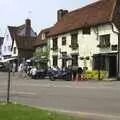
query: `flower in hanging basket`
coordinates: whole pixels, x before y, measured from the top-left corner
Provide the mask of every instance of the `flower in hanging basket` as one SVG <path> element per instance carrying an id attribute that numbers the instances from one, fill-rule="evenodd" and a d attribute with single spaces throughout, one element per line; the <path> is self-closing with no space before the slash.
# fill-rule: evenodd
<path id="1" fill-rule="evenodd" d="M 80 60 L 83 60 L 84 58 L 85 57 L 80 57 Z"/>
<path id="2" fill-rule="evenodd" d="M 88 56 L 87 55 L 85 59 L 88 60 L 91 58 Z"/>

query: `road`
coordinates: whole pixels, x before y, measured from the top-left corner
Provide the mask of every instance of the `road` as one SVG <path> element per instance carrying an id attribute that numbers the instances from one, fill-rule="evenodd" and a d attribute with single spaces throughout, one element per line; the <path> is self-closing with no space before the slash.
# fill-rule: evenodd
<path id="1" fill-rule="evenodd" d="M 110 82 L 106 82 L 86 81 L 78 82 L 68 81 L 70 82 L 64 81 L 50 81 L 46 79 L 47 80 L 37 80 L 19 79 L 18 76 L 13 76 L 15 77 L 11 77 L 11 101 L 28 105 L 50 109 L 63 111 L 66 112 L 84 116 L 92 116 L 103 119 L 108 120 L 106 119 L 115 120 L 120 120 L 120 81 Z M 7 73 L 0 73 L 0 100 L 6 100 L 7 80 Z"/>

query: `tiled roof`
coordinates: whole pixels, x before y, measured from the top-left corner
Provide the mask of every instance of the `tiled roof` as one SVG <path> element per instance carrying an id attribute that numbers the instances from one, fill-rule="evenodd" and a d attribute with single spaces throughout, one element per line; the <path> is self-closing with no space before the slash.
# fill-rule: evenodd
<path id="1" fill-rule="evenodd" d="M 46 38 L 47 38 L 50 31 L 52 27 L 48 28 L 41 30 L 37 37 L 36 42 L 35 40 L 34 46 L 41 46 L 47 44 L 47 39 Z M 42 34 L 45 34 L 45 38 L 43 41 L 42 37 Z"/>
<path id="2" fill-rule="evenodd" d="M 86 27 L 94 26 L 100 24 L 108 23 L 112 21 L 113 12 L 115 8 L 116 2 L 118 0 L 101 0 L 99 1 L 98 1 L 94 3 L 88 5 L 84 7 L 78 9 L 71 12 L 70 12 L 66 15 L 59 21 L 55 24 L 55 25 L 51 30 L 49 34 L 49 36 L 52 36 L 57 35 L 63 33 L 64 33 L 78 29 Z"/>
<path id="3" fill-rule="evenodd" d="M 16 39 L 16 43 L 19 49 L 26 50 L 33 50 L 34 49 L 33 45 L 36 38 L 32 37 L 22 36 L 17 36 Z"/>
<path id="4" fill-rule="evenodd" d="M 26 25 L 24 24 L 22 25 L 17 27 L 15 26 L 8 26 L 9 31 L 13 41 L 16 40 L 17 46 L 19 49 L 27 49 L 25 50 L 31 49 L 32 51 L 33 47 L 33 39 L 35 42 L 36 36 L 36 34 L 32 29 L 30 26 L 31 32 L 32 34 L 34 32 L 34 33 L 33 37 L 32 35 L 28 36 L 25 34 Z"/>

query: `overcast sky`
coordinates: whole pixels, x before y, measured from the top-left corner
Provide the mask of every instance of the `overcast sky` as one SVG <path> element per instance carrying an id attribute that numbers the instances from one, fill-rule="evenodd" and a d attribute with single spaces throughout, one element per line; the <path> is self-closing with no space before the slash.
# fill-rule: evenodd
<path id="1" fill-rule="evenodd" d="M 66 9 L 70 11 L 75 9 L 80 8 L 80 7 L 95 1 L 97 0 L 0 0 L 0 35 L 4 35 L 5 31 L 7 27 L 7 25 L 16 26 L 23 24 L 26 18 L 30 18 L 32 22 L 32 26 L 34 30 L 38 33 L 43 28 L 45 28 L 53 25 L 54 24 L 55 24 L 57 16 L 56 15 L 57 10 L 60 9 Z M 32 12 L 29 12 L 30 11 Z"/>

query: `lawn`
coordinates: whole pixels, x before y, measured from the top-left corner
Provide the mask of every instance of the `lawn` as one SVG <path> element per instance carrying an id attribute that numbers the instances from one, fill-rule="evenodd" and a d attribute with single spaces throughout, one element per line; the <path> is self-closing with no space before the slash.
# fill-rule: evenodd
<path id="1" fill-rule="evenodd" d="M 0 120 L 79 120 L 81 119 L 76 117 L 66 115 L 64 114 L 53 112 L 39 109 L 26 106 L 22 105 L 14 104 L 10 104 L 0 103 Z"/>

